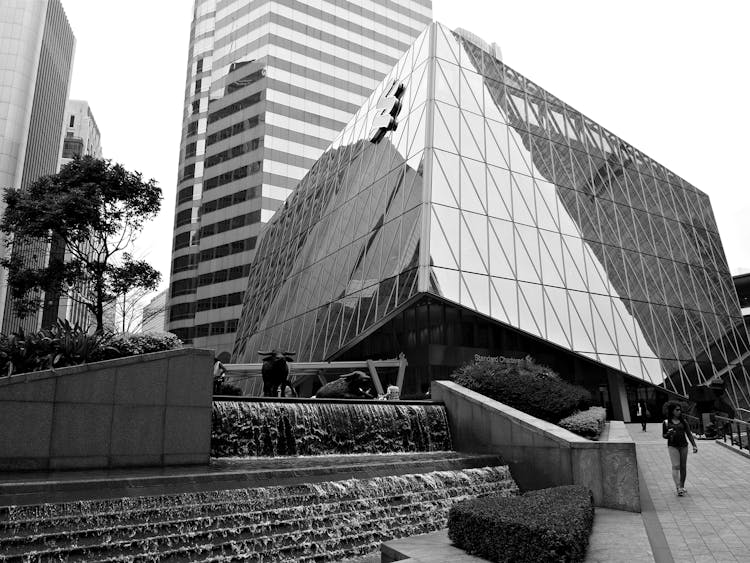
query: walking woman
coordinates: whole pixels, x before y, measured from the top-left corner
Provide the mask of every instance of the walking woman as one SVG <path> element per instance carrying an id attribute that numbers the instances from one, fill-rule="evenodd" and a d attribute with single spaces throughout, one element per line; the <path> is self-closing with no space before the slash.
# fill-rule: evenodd
<path id="1" fill-rule="evenodd" d="M 672 475 L 676 488 L 677 495 L 682 496 L 686 495 L 685 483 L 688 452 L 688 439 L 692 445 L 693 453 L 697 453 L 698 449 L 688 423 L 684 417 L 680 404 L 670 401 L 667 405 L 667 417 L 663 424 L 663 438 L 667 439 L 668 448 L 672 469 Z"/>

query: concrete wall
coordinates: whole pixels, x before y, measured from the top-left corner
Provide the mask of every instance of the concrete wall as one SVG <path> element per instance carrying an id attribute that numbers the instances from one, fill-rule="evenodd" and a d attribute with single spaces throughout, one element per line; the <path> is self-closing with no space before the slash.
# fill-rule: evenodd
<path id="1" fill-rule="evenodd" d="M 454 449 L 458 451 L 499 454 L 507 462 L 516 481 L 524 491 L 566 484 L 581 484 L 593 491 L 595 506 L 640 512 L 639 485 L 635 444 L 630 438 L 623 423 L 618 421 L 610 422 L 609 436 L 606 442 L 591 441 L 551 423 L 541 420 L 448 381 L 433 381 L 431 391 L 432 399 L 445 403 L 451 429 Z"/>
<path id="2" fill-rule="evenodd" d="M 181 349 L 0 378 L 0 470 L 24 470 L 153 466 L 208 463 L 210 448 L 213 350 Z"/>

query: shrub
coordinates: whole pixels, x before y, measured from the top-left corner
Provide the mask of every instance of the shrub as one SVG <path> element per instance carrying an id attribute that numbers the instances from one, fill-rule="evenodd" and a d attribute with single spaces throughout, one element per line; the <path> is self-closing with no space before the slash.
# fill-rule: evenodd
<path id="1" fill-rule="evenodd" d="M 583 411 L 577 412 L 559 421 L 558 425 L 586 438 L 595 439 L 600 435 L 603 429 L 606 418 L 606 408 L 595 406 Z"/>
<path id="2" fill-rule="evenodd" d="M 548 368 L 537 363 L 530 356 L 522 360 L 508 362 L 501 358 L 496 358 L 476 356 L 474 361 L 458 369 L 451 377 L 458 384 L 541 419 L 555 423 L 576 411 L 588 409 L 592 397 L 586 389 L 566 382 Z"/>
<path id="3" fill-rule="evenodd" d="M 0 375 L 9 375 L 77 365 L 93 361 L 97 356 L 113 352 L 109 347 L 111 336 L 106 334 L 89 333 L 78 324 L 72 325 L 66 320 L 58 320 L 54 326 L 37 332 L 25 333 L 22 329 L 10 335 L 0 334 Z"/>
<path id="4" fill-rule="evenodd" d="M 104 360 L 182 348 L 182 342 L 178 337 L 171 333 L 165 333 L 155 332 L 153 333 L 124 333 L 113 335 L 109 342 L 109 349 L 98 355 L 97 360 Z"/>
<path id="5" fill-rule="evenodd" d="M 571 485 L 532 491 L 521 496 L 507 497 L 496 495 L 462 501 L 450 508 L 448 520 L 448 534 L 453 543 L 470 554 L 479 556 L 494 562 L 535 563 L 570 561 L 583 561 L 592 527 L 594 513 L 592 493 L 586 488 L 578 485 Z"/>

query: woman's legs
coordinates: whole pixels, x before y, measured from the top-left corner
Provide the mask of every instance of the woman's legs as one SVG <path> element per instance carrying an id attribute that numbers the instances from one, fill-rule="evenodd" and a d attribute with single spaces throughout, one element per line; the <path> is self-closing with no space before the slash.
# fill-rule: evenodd
<path id="1" fill-rule="evenodd" d="M 646 431 L 646 426 L 647 420 L 645 415 L 643 415 L 641 416 L 641 420 L 642 430 L 645 431 Z"/>
<path id="2" fill-rule="evenodd" d="M 680 483 L 681 472 L 681 468 L 680 449 L 670 446 L 669 445 L 668 449 L 672 470 L 672 476 L 676 489 L 679 490 L 681 486 Z"/>
<path id="3" fill-rule="evenodd" d="M 688 447 L 686 446 L 679 449 L 680 475 L 680 488 L 684 488 L 685 481 L 686 477 L 686 470 L 688 451 Z"/>

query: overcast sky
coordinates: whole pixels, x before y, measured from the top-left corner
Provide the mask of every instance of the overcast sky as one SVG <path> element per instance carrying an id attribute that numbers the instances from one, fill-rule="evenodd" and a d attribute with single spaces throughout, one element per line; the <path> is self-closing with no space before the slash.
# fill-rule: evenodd
<path id="1" fill-rule="evenodd" d="M 607 0 L 433 0 L 434 18 L 449 27 L 462 27 L 501 47 L 506 63 L 708 194 L 711 200 L 732 274 L 750 270 L 750 246 L 746 245 L 750 212 L 750 191 L 745 167 L 750 153 L 750 113 L 747 108 L 750 83 L 747 63 L 750 52 L 750 3 L 745 0 Z M 163 273 L 162 288 L 168 285 L 174 205 L 192 0 L 62 0 L 77 41 L 70 97 L 88 100 L 101 132 L 104 156 L 157 180 L 164 193 L 162 212 L 140 237 L 139 252 Z"/>

